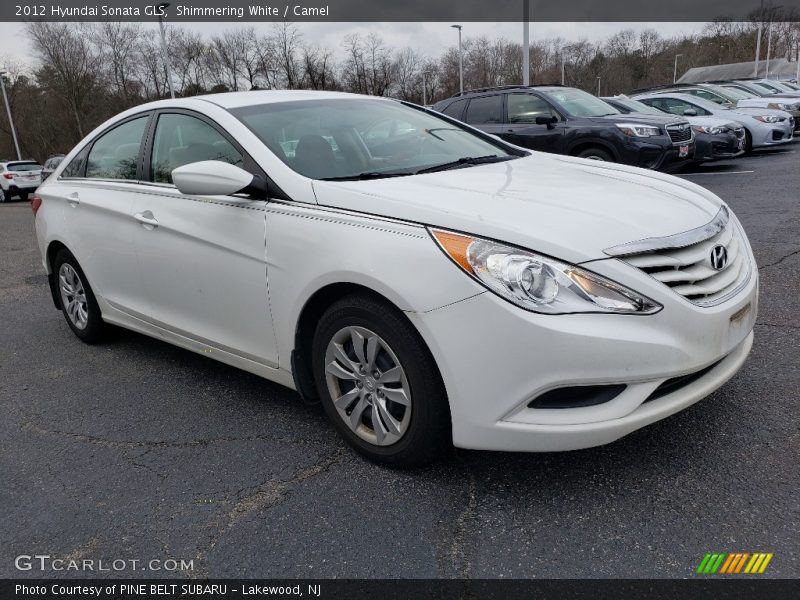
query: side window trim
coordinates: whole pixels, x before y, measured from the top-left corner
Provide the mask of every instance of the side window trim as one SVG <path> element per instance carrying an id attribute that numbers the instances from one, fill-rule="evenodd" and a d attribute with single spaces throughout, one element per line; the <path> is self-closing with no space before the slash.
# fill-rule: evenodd
<path id="1" fill-rule="evenodd" d="M 84 155 L 84 159 L 80 172 L 77 176 L 67 177 L 60 175 L 59 180 L 63 179 L 72 180 L 83 180 L 87 179 L 86 174 L 88 163 L 88 157 L 97 141 L 108 133 L 121 126 L 131 121 L 144 117 L 148 117 L 148 122 L 145 127 L 145 133 L 140 143 L 137 166 L 137 180 L 125 180 L 98 178 L 89 178 L 94 181 L 106 181 L 117 182 L 122 181 L 126 183 L 137 183 L 141 181 L 141 159 L 143 155 L 143 150 L 145 146 L 145 140 L 153 119 L 153 111 L 146 111 L 129 116 L 123 120 L 116 122 L 99 133 L 81 148 L 64 169 L 69 168 L 71 162 Z"/>
<path id="2" fill-rule="evenodd" d="M 268 176 L 259 165 L 229 133 L 214 120 L 201 113 L 189 109 L 177 108 L 165 108 L 154 111 L 146 135 L 140 164 L 142 171 L 140 180 L 143 184 L 175 188 L 175 184 L 156 182 L 152 180 L 152 158 L 155 134 L 159 119 L 162 115 L 175 114 L 194 117 L 208 125 L 212 128 L 241 154 L 243 158 L 243 167 L 246 171 L 266 178 Z"/>

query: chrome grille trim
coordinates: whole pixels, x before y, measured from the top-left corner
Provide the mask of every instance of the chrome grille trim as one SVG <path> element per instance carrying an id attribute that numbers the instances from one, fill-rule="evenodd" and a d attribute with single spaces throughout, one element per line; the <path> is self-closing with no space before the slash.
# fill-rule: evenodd
<path id="1" fill-rule="evenodd" d="M 744 235 L 737 224 L 729 219 L 729 214 L 726 210 L 725 219 L 718 218 L 711 222 L 713 234 L 692 244 L 677 248 L 660 248 L 645 252 L 630 253 L 619 258 L 659 281 L 690 302 L 704 307 L 717 305 L 735 295 L 750 281 L 753 265 L 748 253 Z M 712 251 L 718 246 L 723 246 L 727 255 L 727 261 L 722 268 L 714 268 L 711 258 Z M 718 228 L 724 220 L 722 227 Z"/>
<path id="2" fill-rule="evenodd" d="M 730 215 L 726 206 L 722 206 L 714 218 L 707 224 L 688 231 L 668 236 L 640 240 L 623 244 L 605 249 L 604 253 L 613 257 L 618 257 L 663 250 L 678 249 L 693 245 L 713 237 L 726 228 L 730 219 Z"/>
<path id="3" fill-rule="evenodd" d="M 677 124 L 666 125 L 666 130 L 673 144 L 682 144 L 686 142 L 690 142 L 693 138 L 693 131 L 690 124 L 685 124 L 677 123 Z"/>

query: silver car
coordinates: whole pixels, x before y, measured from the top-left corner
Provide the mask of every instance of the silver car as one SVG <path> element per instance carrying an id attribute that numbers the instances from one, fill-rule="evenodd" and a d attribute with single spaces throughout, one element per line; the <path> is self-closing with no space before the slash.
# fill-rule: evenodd
<path id="1" fill-rule="evenodd" d="M 686 94 L 666 92 L 664 93 L 651 93 L 637 95 L 632 98 L 669 113 L 684 116 L 713 116 L 739 122 L 745 129 L 745 150 L 749 151 L 755 148 L 779 145 L 792 142 L 795 122 L 791 114 L 781 110 L 762 108 L 728 108 L 702 98 Z"/>

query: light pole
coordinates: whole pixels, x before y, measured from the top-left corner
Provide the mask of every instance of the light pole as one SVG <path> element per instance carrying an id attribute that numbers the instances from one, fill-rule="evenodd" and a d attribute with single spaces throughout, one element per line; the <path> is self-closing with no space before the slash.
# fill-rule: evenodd
<path id="1" fill-rule="evenodd" d="M 427 106 L 427 101 L 426 80 L 426 71 L 422 71 L 422 75 L 423 101 L 423 106 Z"/>
<path id="2" fill-rule="evenodd" d="M 564 51 L 562 48 L 561 59 L 561 86 L 565 85 L 565 60 Z"/>
<path id="3" fill-rule="evenodd" d="M 771 46 L 772 28 L 772 24 L 770 21 L 768 28 L 768 41 L 766 59 L 766 76 L 765 74 L 766 79 L 769 79 L 770 62 Z"/>
<path id="4" fill-rule="evenodd" d="M 23 159 L 22 158 L 18 142 L 16 131 L 13 120 L 11 111 L 6 92 L 4 81 L 4 76 L 8 73 L 4 68 L 0 67 L 0 86 L 2 89 L 2 93 L 5 104 L 10 127 L 18 161 Z"/>
<path id="5" fill-rule="evenodd" d="M 601 95 L 601 77 L 599 76 L 597 76 L 597 96 L 600 97 Z"/>
<path id="6" fill-rule="evenodd" d="M 456 28 L 458 31 L 459 62 L 459 81 L 460 91 L 462 94 L 464 90 L 463 83 L 463 62 L 462 39 L 462 25 L 451 25 L 452 28 Z"/>
<path id="7" fill-rule="evenodd" d="M 523 72 L 523 86 L 527 87 L 530 83 L 530 54 L 529 7 L 529 0 L 523 0 L 523 62 L 522 66 Z"/>
<path id="8" fill-rule="evenodd" d="M 758 28 L 757 32 L 756 49 L 755 59 L 754 66 L 754 77 L 758 78 L 758 72 L 760 56 L 760 49 L 762 33 L 763 23 L 762 24 L 763 14 L 764 2 L 761 0 L 760 7 Z"/>
<path id="9" fill-rule="evenodd" d="M 673 80 L 673 84 L 676 83 L 677 77 L 677 70 L 678 58 L 684 55 L 680 54 L 676 54 L 675 56 L 674 65 Z"/>
<path id="10" fill-rule="evenodd" d="M 162 2 L 156 7 L 160 9 L 158 13 L 158 18 L 160 30 L 161 43 L 163 59 L 166 71 L 167 80 L 171 98 L 174 99 L 175 95 L 173 86 L 171 69 L 171 65 L 167 48 L 165 29 L 163 18 L 164 10 L 171 5 L 166 2 Z"/>

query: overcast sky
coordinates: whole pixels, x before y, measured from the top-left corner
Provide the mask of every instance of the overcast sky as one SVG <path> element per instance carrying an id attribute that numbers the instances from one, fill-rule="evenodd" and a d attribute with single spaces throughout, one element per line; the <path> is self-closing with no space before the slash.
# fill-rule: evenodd
<path id="1" fill-rule="evenodd" d="M 297 27 L 306 39 L 339 52 L 345 36 L 357 32 L 365 35 L 373 32 L 380 35 L 386 44 L 396 47 L 410 46 L 429 56 L 439 55 L 443 50 L 457 42 L 457 32 L 449 27 L 450 23 L 298 23 Z M 586 37 L 593 41 L 600 40 L 623 29 L 630 28 L 637 30 L 652 28 L 657 30 L 666 37 L 687 33 L 700 32 L 703 23 L 531 23 L 531 40 L 536 40 L 560 36 L 571 41 Z M 8 60 L 28 64 L 34 61 L 22 24 L 3 22 L 0 26 L 0 63 Z M 486 35 L 490 37 L 499 36 L 522 41 L 522 23 L 465 23 L 463 33 L 465 37 Z M 181 26 L 212 35 L 224 29 L 249 26 L 270 28 L 270 23 L 188 23 Z"/>

